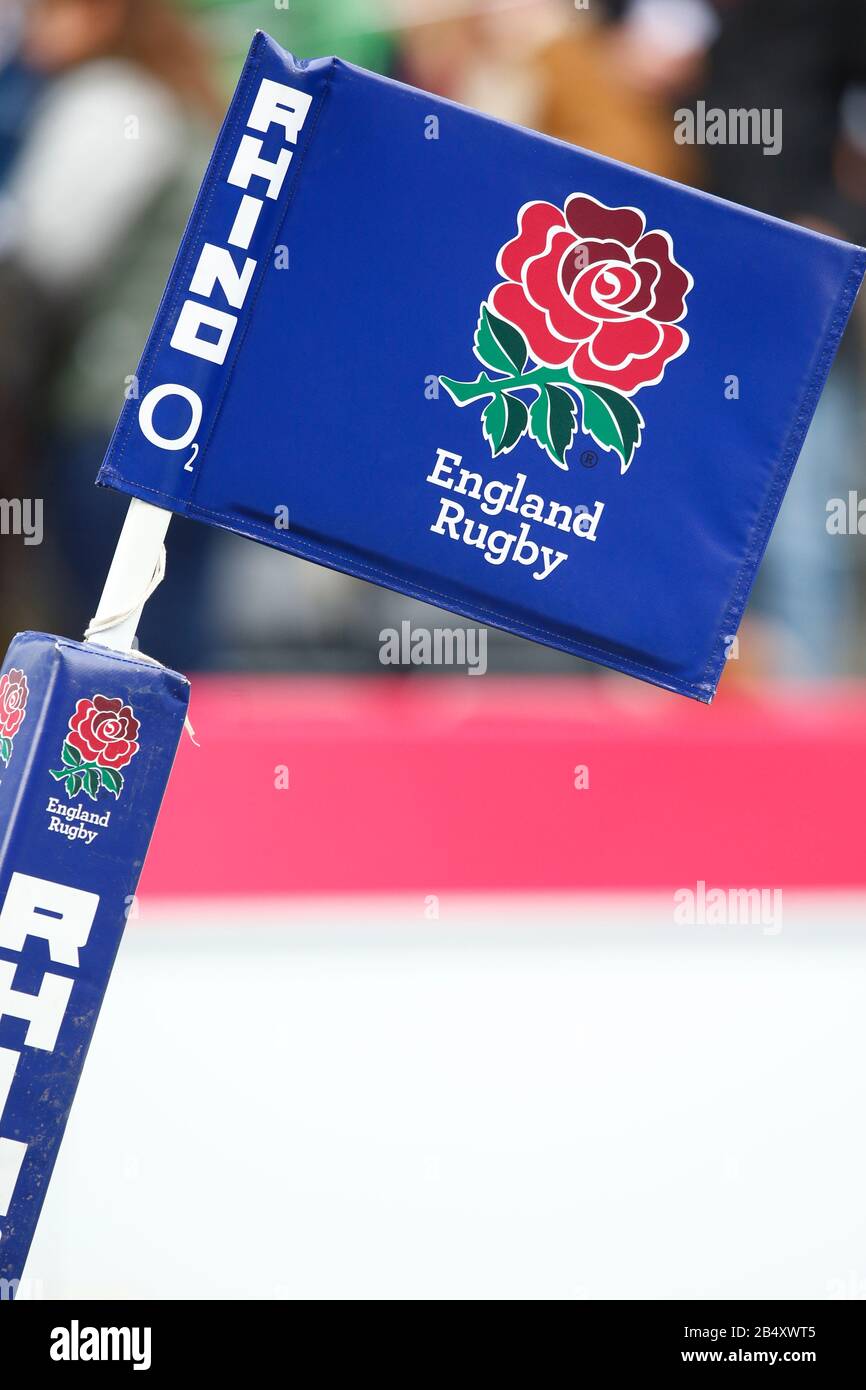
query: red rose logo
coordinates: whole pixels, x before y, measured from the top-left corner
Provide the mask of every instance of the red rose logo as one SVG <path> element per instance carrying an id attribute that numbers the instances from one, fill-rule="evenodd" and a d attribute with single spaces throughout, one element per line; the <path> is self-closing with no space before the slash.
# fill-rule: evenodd
<path id="1" fill-rule="evenodd" d="M 502 279 L 482 306 L 473 348 L 483 365 L 505 375 L 493 378 L 485 371 L 472 383 L 439 378 L 460 407 L 487 396 L 493 397 L 483 413 L 483 430 L 494 455 L 510 451 L 526 432 L 562 467 L 578 426 L 575 396 L 581 404 L 581 427 L 603 448 L 618 452 L 625 473 L 640 442 L 644 419 L 629 398 L 639 389 L 661 382 L 667 364 L 685 352 L 689 339 L 681 325 L 693 279 L 676 261 L 670 236 L 663 230 L 647 230 L 643 213 L 632 207 L 608 208 L 586 193 L 573 193 L 561 208 L 543 200 L 526 203 L 518 213 L 518 234 L 501 248 L 496 263 Z M 530 404 L 518 393 L 526 387 L 534 393 Z"/>
<path id="2" fill-rule="evenodd" d="M 8 765 L 12 751 L 12 742 L 19 730 L 24 719 L 29 693 L 27 680 L 23 670 L 13 669 L 6 673 L 0 675 L 0 760 L 4 765 Z"/>
<path id="3" fill-rule="evenodd" d="M 95 800 L 100 787 L 105 787 L 118 798 L 125 782 L 119 770 L 128 765 L 139 750 L 138 740 L 140 725 L 131 707 L 118 697 L 113 698 L 98 694 L 91 699 L 80 699 L 69 722 L 69 732 L 62 748 L 63 767 L 50 773 L 57 781 L 64 781 L 69 795 L 74 796 L 83 791 Z"/>
<path id="4" fill-rule="evenodd" d="M 644 215 L 634 208 L 607 208 L 586 194 L 572 194 L 562 210 L 545 201 L 526 204 L 518 215 L 519 234 L 498 253 L 497 268 L 506 281 L 495 288 L 490 299 L 493 310 L 522 331 L 537 362 L 550 366 L 568 365 L 576 381 L 612 387 L 625 395 L 661 380 L 666 364 L 683 353 L 689 338 L 678 324 L 686 315 L 685 297 L 694 282 L 674 259 L 669 235 L 661 231 L 645 232 Z"/>
<path id="5" fill-rule="evenodd" d="M 129 706 L 124 705 L 121 699 L 95 695 L 92 700 L 81 699 L 78 703 L 75 715 L 70 719 L 68 742 L 85 758 L 103 767 L 118 769 L 127 765 L 138 750 L 137 740 L 140 726 Z"/>

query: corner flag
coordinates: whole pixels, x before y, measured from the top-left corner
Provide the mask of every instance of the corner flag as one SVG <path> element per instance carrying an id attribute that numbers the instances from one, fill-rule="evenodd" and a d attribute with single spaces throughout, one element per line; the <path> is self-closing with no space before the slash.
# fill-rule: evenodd
<path id="1" fill-rule="evenodd" d="M 101 484 L 703 700 L 711 700 L 786 487 L 866 266 L 865 251 L 472 112 L 332 58 L 298 61 L 258 32 L 223 126 L 141 362 L 136 398 L 126 403 L 98 480 Z"/>

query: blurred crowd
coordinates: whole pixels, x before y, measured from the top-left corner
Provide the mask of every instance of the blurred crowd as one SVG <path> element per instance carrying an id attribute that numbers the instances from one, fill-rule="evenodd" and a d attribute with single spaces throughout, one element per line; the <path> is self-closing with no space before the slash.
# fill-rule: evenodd
<path id="1" fill-rule="evenodd" d="M 125 510 L 126 500 L 92 484 L 110 433 L 130 384 L 218 124 L 254 28 L 261 27 L 302 57 L 331 53 L 609 156 L 853 241 L 866 243 L 866 3 L 855 0 L 285 0 L 0 0 L 0 498 L 44 498 L 44 536 L 38 548 L 19 535 L 0 535 L 0 647 L 24 625 L 80 635 L 92 615 Z M 378 670 L 378 631 L 422 610 L 411 601 L 178 519 L 170 529 L 169 580 L 150 602 L 141 632 L 142 648 L 183 670 L 210 668 Z M 866 493 L 862 311 L 857 311 L 820 404 L 749 609 L 738 652 L 739 674 L 825 679 L 866 673 L 863 539 L 830 534 L 826 524 L 828 499 Z M 768 157 L 759 146 L 678 144 L 674 111 L 700 100 L 709 107 L 781 109 L 785 133 L 779 152 Z M 581 663 L 514 638 L 491 634 L 490 669 L 575 671 Z"/>

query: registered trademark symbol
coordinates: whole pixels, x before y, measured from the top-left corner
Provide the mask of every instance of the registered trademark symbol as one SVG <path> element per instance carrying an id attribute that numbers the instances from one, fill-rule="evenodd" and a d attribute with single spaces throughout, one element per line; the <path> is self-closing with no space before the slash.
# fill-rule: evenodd
<path id="1" fill-rule="evenodd" d="M 596 466 L 598 461 L 598 456 L 593 450 L 586 450 L 581 453 L 580 460 L 581 464 L 587 468 L 592 468 Z"/>

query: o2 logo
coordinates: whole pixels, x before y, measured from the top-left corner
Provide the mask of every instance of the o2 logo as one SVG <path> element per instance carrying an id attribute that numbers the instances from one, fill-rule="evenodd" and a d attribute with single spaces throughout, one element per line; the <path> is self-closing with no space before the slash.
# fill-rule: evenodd
<path id="1" fill-rule="evenodd" d="M 199 444 L 194 442 L 201 423 L 203 412 L 202 401 L 194 390 L 176 383 L 166 383 L 152 389 L 142 400 L 139 410 L 139 425 L 146 439 L 157 448 L 179 453 L 192 446 L 192 453 L 184 465 L 184 471 L 191 472 L 200 450 Z M 154 422 L 154 416 L 157 406 L 165 399 L 172 396 L 180 398 L 189 405 L 190 417 L 186 429 L 179 436 L 166 436 L 158 431 Z"/>
<path id="2" fill-rule="evenodd" d="M 269 201 L 277 205 L 296 145 L 312 104 L 310 93 L 264 77 L 260 82 L 225 183 L 240 191 L 230 227 L 224 233 L 225 245 L 203 242 L 169 341 L 173 350 L 207 363 L 223 366 L 260 260 L 246 254 L 240 267 L 235 258 L 237 251 L 248 253 L 254 241 L 267 239 L 264 226 L 256 235 L 260 217 Z M 202 401 L 195 391 L 174 382 L 155 387 L 143 398 L 139 410 L 139 425 L 146 439 L 157 448 L 179 453 L 192 448 L 183 470 L 191 473 L 201 448 L 196 439 L 203 413 Z M 182 433 L 167 436 L 158 429 L 153 418 L 159 404 L 175 397 L 189 406 L 189 419 Z M 275 161 L 263 157 L 264 142 L 251 132 L 266 134 L 275 126 L 282 130 L 281 148 Z M 182 414 L 176 405 L 172 417 Z M 259 197 L 249 189 L 258 187 Z"/>

